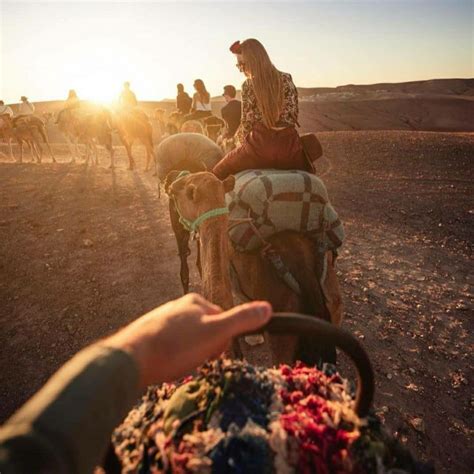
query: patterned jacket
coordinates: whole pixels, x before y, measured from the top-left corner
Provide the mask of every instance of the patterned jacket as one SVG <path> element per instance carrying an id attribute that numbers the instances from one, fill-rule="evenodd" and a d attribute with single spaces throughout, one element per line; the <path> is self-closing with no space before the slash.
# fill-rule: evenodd
<path id="1" fill-rule="evenodd" d="M 259 122 L 263 123 L 263 118 L 258 106 L 257 99 L 250 79 L 246 79 L 242 85 L 242 116 L 241 123 L 236 135 L 239 143 L 243 143 L 245 137 L 249 134 L 252 129 L 254 124 Z M 298 115 L 299 111 L 298 104 L 298 94 L 297 89 L 293 82 L 291 75 L 287 73 L 281 72 L 283 93 L 284 97 L 282 111 L 278 121 L 294 125 L 298 125 Z"/>

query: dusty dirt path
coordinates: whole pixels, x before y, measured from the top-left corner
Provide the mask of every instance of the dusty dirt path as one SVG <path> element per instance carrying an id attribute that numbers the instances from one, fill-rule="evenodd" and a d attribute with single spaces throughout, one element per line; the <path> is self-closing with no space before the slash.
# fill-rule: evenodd
<path id="1" fill-rule="evenodd" d="M 472 202 L 474 142 L 473 135 L 414 132 L 329 132 L 320 134 L 327 158 L 318 165 L 324 175 L 332 201 L 346 225 L 347 240 L 338 259 L 346 306 L 345 327 L 359 336 L 371 355 L 377 374 L 376 410 L 386 419 L 387 426 L 420 457 L 434 460 L 439 472 L 468 473 L 474 469 L 469 452 L 474 427 L 472 389 L 472 286 L 471 267 L 474 209 Z M 141 171 L 129 172 L 121 150 L 116 171 L 67 163 L 64 147 L 58 146 L 60 164 L 13 164 L 6 159 L 0 163 L 0 369 L 0 420 L 4 420 L 48 379 L 60 365 L 83 346 L 107 334 L 160 303 L 181 295 L 174 239 L 168 221 L 166 197 L 158 201 L 155 180 Z M 195 288 L 199 288 L 194 272 Z"/>

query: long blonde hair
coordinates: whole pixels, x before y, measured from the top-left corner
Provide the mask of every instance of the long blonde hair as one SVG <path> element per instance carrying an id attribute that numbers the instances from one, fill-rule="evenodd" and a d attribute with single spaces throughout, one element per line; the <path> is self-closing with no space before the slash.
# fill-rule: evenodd
<path id="1" fill-rule="evenodd" d="M 283 96 L 281 74 L 272 63 L 263 45 L 257 39 L 247 39 L 240 44 L 242 57 L 245 67 L 251 76 L 250 78 L 256 97 L 259 109 L 262 114 L 264 124 L 268 127 L 274 127 L 279 119 L 283 103 Z"/>

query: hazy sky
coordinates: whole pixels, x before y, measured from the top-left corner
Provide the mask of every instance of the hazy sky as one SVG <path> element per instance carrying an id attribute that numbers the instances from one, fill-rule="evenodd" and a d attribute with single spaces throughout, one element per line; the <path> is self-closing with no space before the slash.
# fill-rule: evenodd
<path id="1" fill-rule="evenodd" d="M 175 83 L 182 82 L 191 93 L 194 78 L 202 78 L 213 95 L 221 94 L 222 85 L 230 83 L 240 86 L 242 77 L 235 67 L 235 58 L 227 49 L 234 40 L 255 37 L 262 40 L 277 68 L 291 73 L 298 86 L 333 86 L 352 83 L 394 82 L 434 78 L 473 77 L 473 16 L 474 4 L 472 0 L 349 1 L 237 2 L 180 2 L 141 1 L 131 2 L 64 1 L 34 2 L 0 0 L 0 39 L 1 43 L 0 70 L 0 97 L 7 101 L 18 101 L 20 95 L 27 95 L 33 101 L 64 98 L 69 88 L 75 88 L 81 98 L 109 100 L 117 95 L 124 80 L 129 80 L 139 99 L 148 100 L 175 96 Z"/>

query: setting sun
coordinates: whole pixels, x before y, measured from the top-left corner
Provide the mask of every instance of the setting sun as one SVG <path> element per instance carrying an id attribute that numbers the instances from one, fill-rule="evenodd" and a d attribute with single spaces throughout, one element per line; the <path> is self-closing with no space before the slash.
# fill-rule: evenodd
<path id="1" fill-rule="evenodd" d="M 109 103 L 114 101 L 117 97 L 120 91 L 120 85 L 117 80 L 117 75 L 113 74 L 110 70 L 102 71 L 98 68 L 86 77 L 78 77 L 74 86 L 81 98 L 103 103 Z"/>

